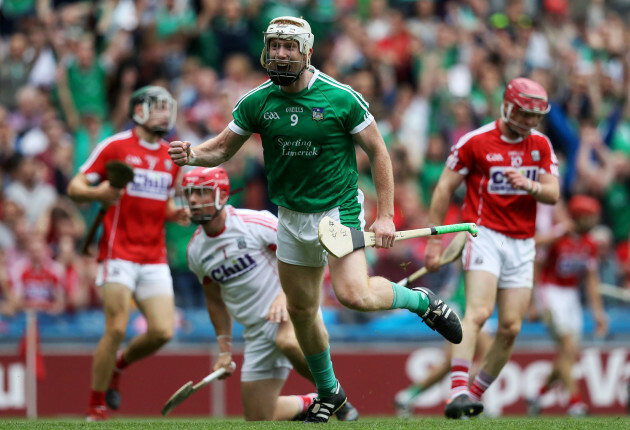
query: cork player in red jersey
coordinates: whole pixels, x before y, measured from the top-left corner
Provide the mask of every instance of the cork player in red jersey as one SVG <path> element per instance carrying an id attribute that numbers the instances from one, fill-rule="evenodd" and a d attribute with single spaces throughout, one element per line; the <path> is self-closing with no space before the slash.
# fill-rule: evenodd
<path id="1" fill-rule="evenodd" d="M 534 239 L 537 201 L 554 205 L 560 197 L 557 160 L 549 139 L 535 129 L 550 108 L 546 91 L 541 85 L 527 78 L 515 78 L 508 83 L 502 105 L 500 118 L 463 136 L 453 148 L 432 197 L 429 220 L 435 226 L 443 222 L 451 195 L 462 182 L 466 182 L 466 194 L 462 212 L 463 222 L 475 222 L 479 228 L 478 238 L 468 241 L 462 256 L 465 273 L 466 307 L 462 324 L 464 334 L 462 344 L 454 345 L 451 366 L 451 395 L 445 410 L 446 417 L 456 419 L 479 415 L 483 410 L 482 395 L 499 374 L 508 360 L 530 302 L 533 287 Z M 469 388 L 469 372 L 478 333 L 495 308 L 495 302 L 498 308 L 498 326 L 495 339 L 482 360 L 481 369 Z M 426 268 L 437 271 L 442 248 L 441 239 L 430 239 L 426 252 Z"/>
<path id="2" fill-rule="evenodd" d="M 132 129 L 116 134 L 98 145 L 68 186 L 68 193 L 75 201 L 99 201 L 107 210 L 103 222 L 103 230 L 99 246 L 97 284 L 103 288 L 105 323 L 104 333 L 95 351 L 92 366 L 91 392 L 87 417 L 88 422 L 107 420 L 106 403 L 112 409 L 118 409 L 121 401 L 119 390 L 120 374 L 127 365 L 153 354 L 172 338 L 174 329 L 174 296 L 171 276 L 166 256 L 164 223 L 168 221 L 188 222 L 185 210 L 176 208 L 172 197 L 179 170 L 167 154 L 168 144 L 162 137 L 175 125 L 176 102 L 165 88 L 147 85 L 132 94 L 129 105 L 129 115 L 135 125 Z M 133 167 L 134 179 L 122 190 L 111 186 L 106 173 L 106 163 L 113 160 L 123 161 Z M 147 321 L 147 331 L 133 338 L 124 349 L 116 354 L 125 337 L 132 297 Z"/>

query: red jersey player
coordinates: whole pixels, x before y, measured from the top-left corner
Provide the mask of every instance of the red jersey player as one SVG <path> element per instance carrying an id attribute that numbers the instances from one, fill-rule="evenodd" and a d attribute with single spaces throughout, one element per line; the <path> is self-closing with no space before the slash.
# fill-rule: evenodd
<path id="1" fill-rule="evenodd" d="M 557 355 L 551 372 L 536 397 L 528 399 L 528 412 L 536 416 L 541 410 L 540 398 L 559 380 L 570 395 L 568 413 L 573 416 L 587 415 L 588 409 L 581 397 L 576 383 L 572 376 L 572 369 L 578 355 L 579 342 L 583 329 L 583 317 L 579 291 L 580 280 L 584 279 L 584 284 L 596 325 L 596 335 L 603 336 L 607 329 L 607 322 L 599 290 L 599 282 L 597 246 L 588 233 L 597 223 L 601 210 L 599 202 L 594 198 L 583 195 L 576 195 L 569 200 L 568 208 L 574 227 L 551 244 L 546 259 L 542 264 L 540 285 L 536 288 L 536 306 L 550 330 L 557 344 Z"/>
<path id="2" fill-rule="evenodd" d="M 99 265 L 96 283 L 102 287 L 105 316 L 105 331 L 95 351 L 92 368 L 91 396 L 87 416 L 88 421 L 106 420 L 105 403 L 112 409 L 118 409 L 121 400 L 118 388 L 120 372 L 128 365 L 153 353 L 172 338 L 174 327 L 174 306 L 172 281 L 166 258 L 164 224 L 166 220 L 187 221 L 185 211 L 174 207 L 172 193 L 180 169 L 169 159 L 167 142 L 161 139 L 174 126 L 177 104 L 166 89 L 155 86 L 146 86 L 132 94 L 129 105 L 129 115 L 135 125 L 132 129 L 115 135 L 99 144 L 68 186 L 68 194 L 76 201 L 96 200 L 109 208 L 104 218 L 98 258 Z M 117 355 L 117 351 L 125 336 L 132 296 L 147 321 L 147 332 L 132 339 L 127 347 Z M 123 190 L 112 187 L 107 179 L 105 165 L 109 160 L 119 160 L 133 166 L 134 178 Z"/>
<path id="3" fill-rule="evenodd" d="M 481 396 L 498 375 L 509 358 L 531 298 L 533 282 L 534 244 L 536 201 L 555 204 L 559 197 L 558 167 L 551 143 L 547 137 L 535 130 L 549 109 L 547 94 L 542 86 L 528 78 L 515 78 L 508 83 L 501 108 L 501 118 L 463 136 L 453 148 L 432 197 L 429 220 L 434 225 L 442 225 L 451 195 L 462 182 L 466 182 L 466 195 L 462 210 L 463 221 L 478 223 L 480 235 L 474 240 L 469 240 L 463 252 L 466 294 L 466 307 L 463 321 L 464 335 L 462 343 L 453 347 L 451 396 L 445 410 L 446 417 L 456 419 L 477 415 L 483 411 Z M 495 339 L 482 360 L 482 366 L 473 384 L 469 389 L 469 371 L 478 332 L 494 310 L 496 301 L 498 309 L 498 326 Z M 429 270 L 437 270 L 442 249 L 441 239 L 432 239 L 427 246 L 425 263 Z"/>

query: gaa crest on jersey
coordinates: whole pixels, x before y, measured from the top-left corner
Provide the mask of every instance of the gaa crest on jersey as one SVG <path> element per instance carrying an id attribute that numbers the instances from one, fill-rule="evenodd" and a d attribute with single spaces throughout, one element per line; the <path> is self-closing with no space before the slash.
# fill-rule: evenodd
<path id="1" fill-rule="evenodd" d="M 244 237 L 239 237 L 237 240 L 237 245 L 238 249 L 245 249 L 247 246 L 246 241 Z"/>
<path id="2" fill-rule="evenodd" d="M 164 161 L 164 166 L 167 171 L 170 171 L 172 168 L 172 161 L 169 159 L 165 160 Z"/>
<path id="3" fill-rule="evenodd" d="M 540 161 L 541 157 L 540 156 L 540 152 L 538 150 L 534 150 L 532 151 L 531 152 L 531 156 L 533 161 Z"/>
<path id="4" fill-rule="evenodd" d="M 324 108 L 314 107 L 316 108 L 312 108 L 312 119 L 316 121 L 320 121 L 324 119 Z"/>

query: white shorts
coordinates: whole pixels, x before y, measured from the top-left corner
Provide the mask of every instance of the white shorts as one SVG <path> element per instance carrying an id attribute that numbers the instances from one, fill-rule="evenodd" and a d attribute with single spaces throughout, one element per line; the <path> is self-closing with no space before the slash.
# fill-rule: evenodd
<path id="1" fill-rule="evenodd" d="M 243 365 L 241 371 L 241 382 L 247 382 L 260 380 L 277 379 L 286 379 L 292 368 L 290 361 L 286 358 L 278 348 L 276 344 L 276 338 L 279 325 L 265 320 L 264 322 L 252 327 L 246 327 L 243 334 L 245 340 L 244 359 Z"/>
<path id="2" fill-rule="evenodd" d="M 533 279 L 535 251 L 534 238 L 522 239 L 517 239 L 509 237 L 483 226 L 479 226 L 478 236 L 474 238 L 469 237 L 463 252 L 462 259 L 464 270 L 477 270 L 489 272 L 498 277 L 498 288 L 533 288 Z"/>
<path id="3" fill-rule="evenodd" d="M 543 284 L 535 289 L 536 306 L 554 336 L 575 335 L 577 339 L 581 338 L 583 331 L 583 323 L 582 306 L 580 300 L 579 292 L 576 288 L 564 287 L 551 284 Z"/>
<path id="4" fill-rule="evenodd" d="M 173 296 L 173 285 L 170 270 L 168 264 L 141 264 L 119 259 L 105 260 L 99 263 L 96 281 L 96 285 L 102 286 L 108 283 L 118 283 L 124 285 L 130 289 L 133 295 L 136 300 L 143 300 L 151 297 L 164 295 Z"/>
<path id="5" fill-rule="evenodd" d="M 364 194 L 359 190 L 356 202 L 352 202 L 349 209 L 337 207 L 325 212 L 315 213 L 308 213 L 296 212 L 283 207 L 278 207 L 278 217 L 277 246 L 276 255 L 279 260 L 292 265 L 315 267 L 322 267 L 327 265 L 327 253 L 321 245 L 318 236 L 318 229 L 319 223 L 324 216 L 328 216 L 334 220 L 339 221 L 343 215 L 345 222 L 355 223 L 362 231 L 365 225 L 363 206 Z"/>

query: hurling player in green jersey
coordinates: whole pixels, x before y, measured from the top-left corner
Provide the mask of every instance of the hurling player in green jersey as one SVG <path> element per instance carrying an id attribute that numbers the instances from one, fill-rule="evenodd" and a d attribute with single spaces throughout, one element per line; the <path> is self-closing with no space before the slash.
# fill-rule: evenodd
<path id="1" fill-rule="evenodd" d="M 358 174 L 355 143 L 369 156 L 377 195 L 377 217 L 368 229 L 376 234 L 376 247 L 391 248 L 395 239 L 392 165 L 386 146 L 363 97 L 349 86 L 340 83 L 310 65 L 314 39 L 309 23 L 301 18 L 286 16 L 273 19 L 265 32 L 261 63 L 271 79 L 245 94 L 233 109 L 234 120 L 217 136 L 195 147 L 188 142 L 175 141 L 170 144 L 169 154 L 177 165 L 215 166 L 229 159 L 254 132 L 261 136 L 271 199 L 279 208 L 277 257 L 280 280 L 287 297 L 287 305 L 299 342 L 316 382 L 318 395 L 306 418 L 306 422 L 325 422 L 346 403 L 346 396 L 333 371 L 327 331 L 318 310 L 325 267 L 328 263 L 336 297 L 342 304 L 354 310 L 371 311 L 405 308 L 415 313 L 451 342 L 459 343 L 462 337 L 461 324 L 457 316 L 428 289 L 411 290 L 380 277 L 369 277 L 365 251 L 361 249 L 339 259 L 327 254 L 318 241 L 318 222 L 326 215 L 349 227 L 360 229 L 364 228 L 363 194 L 357 187 Z"/>

